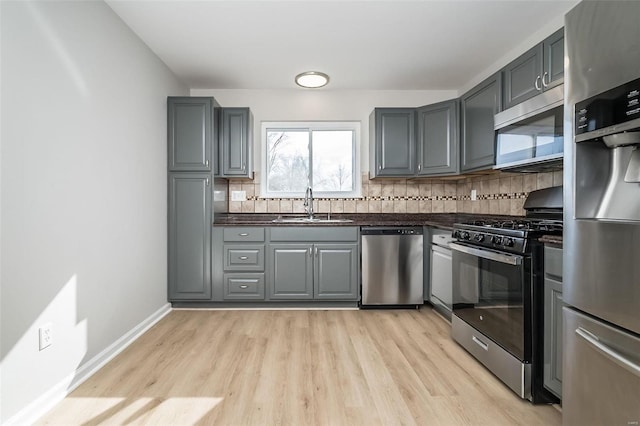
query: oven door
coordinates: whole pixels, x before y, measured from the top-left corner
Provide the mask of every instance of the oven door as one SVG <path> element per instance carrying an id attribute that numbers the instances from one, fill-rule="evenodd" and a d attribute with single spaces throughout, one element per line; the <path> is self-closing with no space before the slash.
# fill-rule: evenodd
<path id="1" fill-rule="evenodd" d="M 521 361 L 531 362 L 531 339 L 526 338 L 531 330 L 531 258 L 455 242 L 450 244 L 452 250 L 453 314 L 492 340 Z"/>

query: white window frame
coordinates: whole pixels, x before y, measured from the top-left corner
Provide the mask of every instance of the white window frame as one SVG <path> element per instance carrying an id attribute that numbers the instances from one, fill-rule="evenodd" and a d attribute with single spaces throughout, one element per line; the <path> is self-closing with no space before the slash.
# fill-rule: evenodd
<path id="1" fill-rule="evenodd" d="M 304 192 L 269 192 L 267 182 L 267 158 L 268 154 L 267 149 L 267 132 L 269 129 L 288 130 L 306 130 L 310 131 L 325 130 L 348 130 L 354 132 L 354 138 L 352 150 L 353 190 L 348 192 L 344 191 L 337 192 L 319 191 L 314 190 L 314 197 L 319 198 L 361 198 L 361 180 L 360 147 L 361 121 L 307 121 L 303 122 L 279 121 L 263 121 L 261 124 L 261 173 L 260 198 L 304 198 Z M 313 161 L 310 152 L 310 162 L 309 166 L 310 174 L 313 175 Z"/>

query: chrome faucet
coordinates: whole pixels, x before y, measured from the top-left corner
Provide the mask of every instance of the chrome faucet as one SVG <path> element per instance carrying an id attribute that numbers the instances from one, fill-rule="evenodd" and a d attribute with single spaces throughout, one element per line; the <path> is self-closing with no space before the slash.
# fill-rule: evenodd
<path id="1" fill-rule="evenodd" d="M 311 219 L 315 218 L 314 217 L 313 200 L 313 193 L 312 189 L 309 185 L 306 189 L 304 201 L 305 212 L 308 214 L 308 218 Z"/>

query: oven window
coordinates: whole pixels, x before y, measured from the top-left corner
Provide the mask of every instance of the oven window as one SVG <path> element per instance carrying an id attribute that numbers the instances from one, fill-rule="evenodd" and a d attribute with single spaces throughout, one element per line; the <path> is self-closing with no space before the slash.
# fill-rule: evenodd
<path id="1" fill-rule="evenodd" d="M 525 298 L 529 287 L 525 283 L 524 265 L 513 265 L 483 258 L 453 250 L 453 310 L 456 315 L 501 346 L 522 361 L 527 361 L 525 354 Z"/>
<path id="2" fill-rule="evenodd" d="M 563 116 L 562 105 L 549 111 L 498 130 L 497 135 L 496 164 L 505 164 L 559 153 L 563 152 Z"/>

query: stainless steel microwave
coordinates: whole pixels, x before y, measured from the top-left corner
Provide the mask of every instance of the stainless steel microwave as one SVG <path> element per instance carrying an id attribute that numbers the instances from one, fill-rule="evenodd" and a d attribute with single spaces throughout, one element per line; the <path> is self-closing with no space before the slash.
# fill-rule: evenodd
<path id="1" fill-rule="evenodd" d="M 559 170 L 563 168 L 563 113 L 564 85 L 559 85 L 515 106 L 495 115 L 494 119 L 496 134 L 496 162 L 495 169 L 520 172 L 537 172 Z"/>

